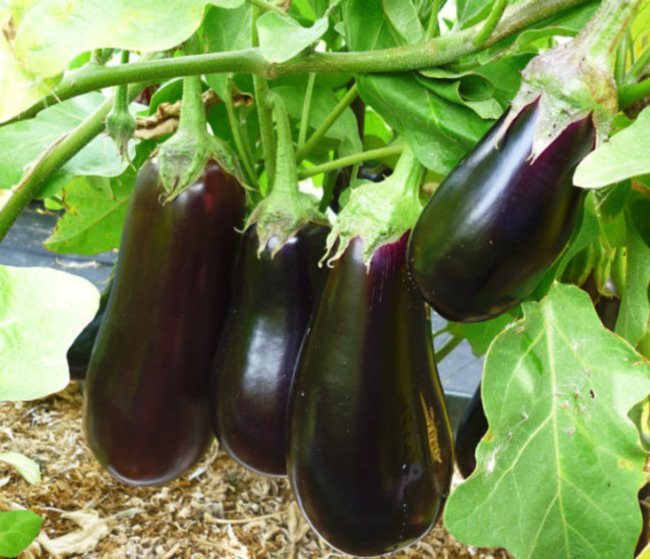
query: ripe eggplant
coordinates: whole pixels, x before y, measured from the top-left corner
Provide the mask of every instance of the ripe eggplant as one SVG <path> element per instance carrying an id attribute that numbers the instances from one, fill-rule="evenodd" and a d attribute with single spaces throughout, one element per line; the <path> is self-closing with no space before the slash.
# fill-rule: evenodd
<path id="1" fill-rule="evenodd" d="M 79 335 L 68 350 L 67 357 L 71 379 L 80 381 L 85 379 L 86 373 L 92 350 L 99 328 L 104 317 L 109 296 L 112 284 L 111 280 L 101 294 L 99 307 L 97 313 L 92 320 Z"/>
<path id="2" fill-rule="evenodd" d="M 590 117 L 571 124 L 534 160 L 530 159 L 539 105 L 534 103 L 525 107 L 510 124 L 505 116 L 498 121 L 474 149 L 451 173 L 440 186 L 423 211 L 412 233 L 408 258 L 410 270 L 423 296 L 440 315 L 451 320 L 469 322 L 489 319 L 516 305 L 533 291 L 547 268 L 562 251 L 572 232 L 582 200 L 582 191 L 571 184 L 575 167 L 594 148 L 595 132 Z"/>
<path id="3" fill-rule="evenodd" d="M 466 478 L 476 469 L 476 462 L 475 453 L 477 445 L 488 430 L 488 424 L 484 411 L 481 398 L 481 385 L 480 382 L 463 415 L 456 431 L 455 450 L 456 464 L 462 476 Z"/>
<path id="4" fill-rule="evenodd" d="M 211 386 L 211 405 L 213 424 L 220 443 L 233 458 L 246 467 L 263 474 L 280 476 L 286 475 L 285 446 L 287 435 L 286 411 L 293 371 L 306 327 L 324 282 L 325 270 L 318 268 L 317 263 L 324 250 L 328 228 L 309 224 L 286 242 L 275 255 L 271 256 L 279 240 L 274 236 L 258 257 L 259 241 L 255 225 L 247 230 L 241 243 L 235 268 L 232 302 L 217 353 Z"/>
<path id="5" fill-rule="evenodd" d="M 308 521 L 332 546 L 352 555 L 372 556 L 393 551 L 414 541 L 426 533 L 436 521 L 449 491 L 453 465 L 452 437 L 442 391 L 434 360 L 430 326 L 422 300 L 407 274 L 405 258 L 407 234 L 398 241 L 381 246 L 374 254 L 368 268 L 364 262 L 363 241 L 356 236 L 330 272 L 320 301 L 304 342 L 296 369 L 289 408 L 290 428 L 287 462 L 289 478 L 296 497 Z"/>
<path id="6" fill-rule="evenodd" d="M 209 410 L 209 375 L 229 301 L 231 270 L 238 238 L 235 227 L 241 226 L 244 210 L 244 193 L 238 182 L 213 160 L 208 163 L 202 175 L 187 189 L 166 205 L 159 203 L 163 193 L 158 160 L 148 161 L 139 172 L 124 231 L 112 290 L 88 368 L 84 410 L 84 425 L 89 446 L 101 464 L 116 478 L 133 485 L 161 484 L 180 475 L 202 455 L 212 437 Z"/>

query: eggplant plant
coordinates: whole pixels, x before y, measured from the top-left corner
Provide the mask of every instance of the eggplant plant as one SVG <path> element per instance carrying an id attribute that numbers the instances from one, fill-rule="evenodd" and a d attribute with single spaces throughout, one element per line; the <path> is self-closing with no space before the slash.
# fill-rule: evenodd
<path id="1" fill-rule="evenodd" d="M 649 0 L 429 1 L 354 0 L 323 2 L 151 0 L 144 5 L 109 0 L 100 14 L 91 0 L 41 2 L 0 2 L 2 78 L 0 93 L 0 199 L 0 262 L 10 262 L 10 246 L 23 239 L 15 221 L 58 219 L 44 246 L 80 275 L 107 251 L 117 251 L 116 278 L 97 309 L 98 291 L 68 275 L 0 266 L 0 400 L 32 400 L 62 390 L 71 376 L 85 376 L 83 426 L 90 459 L 112 491 L 145 491 L 123 485 L 168 484 L 185 495 L 224 477 L 211 471 L 231 458 L 259 475 L 285 476 L 299 507 L 279 517 L 291 531 L 296 510 L 330 547 L 356 555 L 381 555 L 414 545 L 443 557 L 436 521 L 465 546 L 507 549 L 514 558 L 620 559 L 647 552 L 647 503 L 650 403 L 650 159 Z M 41 510 L 0 512 L 0 556 L 18 556 L 55 515 L 44 491 L 30 491 L 3 469 L 3 493 L 11 507 Z M 447 356 L 465 340 L 484 361 L 480 387 L 453 441 L 444 392 L 467 374 Z M 2 448 L 0 462 L 37 480 L 37 464 Z M 130 544 L 135 524 L 124 518 L 118 534 Z M 250 536 L 241 553 L 268 555 Z M 6 408 L 11 413 L 47 404 L 37 401 Z M 195 552 L 180 540 L 169 544 L 181 555 Z M 205 454 L 216 436 L 225 455 Z M 451 484 L 454 462 L 468 479 Z M 54 469 L 44 464 L 41 483 L 51 484 Z M 234 523 L 227 531 L 239 537 L 247 525 Z"/>

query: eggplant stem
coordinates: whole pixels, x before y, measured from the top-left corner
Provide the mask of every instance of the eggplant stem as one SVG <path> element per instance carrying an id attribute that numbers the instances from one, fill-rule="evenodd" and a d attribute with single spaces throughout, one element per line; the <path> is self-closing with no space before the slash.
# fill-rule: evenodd
<path id="1" fill-rule="evenodd" d="M 299 178 L 306 178 L 336 170 L 340 168 L 346 167 L 369 160 L 377 160 L 400 155 L 404 149 L 404 144 L 397 143 L 381 148 L 361 152 L 333 160 L 323 164 L 300 170 L 298 174 Z"/>
<path id="2" fill-rule="evenodd" d="M 302 111 L 298 142 L 298 149 L 302 149 L 306 140 L 307 131 L 309 124 L 309 119 L 314 86 L 315 85 L 316 73 L 313 72 L 309 74 Z"/>
<path id="3" fill-rule="evenodd" d="M 476 35 L 473 40 L 474 46 L 480 46 L 487 40 L 494 31 L 500 21 L 507 6 L 507 0 L 497 0 L 493 5 L 485 23 L 481 29 Z"/>
<path id="4" fill-rule="evenodd" d="M 272 94 L 270 100 L 272 104 L 276 119 L 277 141 L 276 164 L 276 171 L 271 192 L 279 192 L 294 193 L 298 191 L 298 179 L 296 165 L 295 152 L 292 139 L 289 115 L 283 102 L 280 96 L 276 94 Z"/>

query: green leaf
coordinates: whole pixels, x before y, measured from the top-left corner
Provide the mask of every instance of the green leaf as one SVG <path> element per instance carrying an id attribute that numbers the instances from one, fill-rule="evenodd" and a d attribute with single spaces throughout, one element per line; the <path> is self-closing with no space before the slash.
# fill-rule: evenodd
<path id="1" fill-rule="evenodd" d="M 425 40 L 425 31 L 418 16 L 418 11 L 411 0 L 383 0 L 382 4 L 386 16 L 394 28 L 399 34 L 403 42 L 407 44 L 416 44 Z"/>
<path id="2" fill-rule="evenodd" d="M 80 277 L 49 268 L 21 268 L 2 266 L 0 270 L 0 373 L 0 401 L 29 400 L 40 398 L 63 389 L 69 383 L 69 375 L 66 352 L 76 337 L 96 313 L 99 302 L 99 292 L 91 283 Z"/>
<path id="3" fill-rule="evenodd" d="M 211 8 L 206 15 L 202 27 L 203 41 L 210 52 L 223 52 L 251 47 L 251 27 L 250 4 L 245 4 L 235 9 Z M 206 75 L 206 80 L 211 88 L 222 98 L 228 95 L 227 84 L 227 74 L 219 73 Z"/>
<path id="4" fill-rule="evenodd" d="M 341 157 L 362 151 L 362 147 L 358 132 L 357 122 L 351 108 L 347 108 L 326 133 L 325 137 L 340 142 L 338 149 Z M 331 90 L 322 87 L 316 86 L 313 91 L 309 117 L 309 125 L 313 132 L 338 103 L 338 99 Z M 304 96 L 304 88 L 292 86 L 280 86 L 273 88 L 273 91 L 281 96 L 291 118 L 297 121 L 301 118 Z"/>
<path id="5" fill-rule="evenodd" d="M 489 129 L 491 122 L 483 120 L 473 111 L 464 106 L 453 103 L 441 97 L 420 84 L 413 73 L 401 73 L 358 77 L 359 92 L 364 100 L 370 105 L 394 128 L 407 139 L 421 163 L 430 169 L 443 176 L 447 175 L 459 161 Z"/>
<path id="6" fill-rule="evenodd" d="M 16 59 L 13 51 L 4 34 L 0 32 L 0 67 L 2 71 L 0 75 L 0 123 L 9 119 L 30 107 L 52 90 L 56 80 L 42 80 L 26 70 L 22 64 Z M 0 21 L 4 21 L 3 17 Z"/>
<path id="7" fill-rule="evenodd" d="M 650 280 L 650 248 L 639 235 L 631 218 L 628 217 L 627 238 L 627 267 L 625 277 L 625 286 L 615 331 L 635 347 L 648 330 L 650 314 L 649 290 Z"/>
<path id="8" fill-rule="evenodd" d="M 493 319 L 474 323 L 464 323 L 450 322 L 448 326 L 449 331 L 452 335 L 466 339 L 471 345 L 473 354 L 478 357 L 483 355 L 487 352 L 490 345 L 496 336 L 501 333 L 507 325 L 516 320 L 515 315 L 518 311 L 511 311 Z"/>
<path id="9" fill-rule="evenodd" d="M 584 159 L 577 168 L 574 177 L 574 183 L 578 186 L 585 188 L 599 188 L 641 175 L 650 174 L 650 153 L 647 148 L 650 143 L 650 107 L 646 107 L 639 115 L 635 122 L 611 138 L 611 140 L 601 145 Z"/>
<path id="10" fill-rule="evenodd" d="M 39 464 L 20 453 L 12 452 L 0 453 L 0 461 L 9 464 L 15 468 L 28 483 L 34 485 L 40 483 L 41 479 L 40 469 Z"/>
<path id="11" fill-rule="evenodd" d="M 18 511 L 4 512 L 0 512 L 0 556 L 5 557 L 14 557 L 30 545 L 40 531 L 43 519 L 31 511 L 23 510 Z"/>
<path id="12" fill-rule="evenodd" d="M 118 178 L 110 180 L 102 177 L 79 177 L 70 182 L 64 189 L 64 198 L 67 209 L 66 213 L 59 219 L 55 230 L 43 244 L 50 251 L 66 254 L 70 253 L 86 255 L 92 255 L 118 248 L 127 211 L 129 199 L 135 180 L 135 171 L 129 169 L 125 174 Z"/>
<path id="13" fill-rule="evenodd" d="M 266 12 L 257 21 L 257 29 L 259 37 L 260 52 L 268 61 L 278 63 L 291 59 L 305 49 L 319 40 L 327 30 L 329 24 L 327 16 L 320 18 L 309 28 L 302 27 L 298 22 L 288 16 L 279 14 L 275 12 Z"/>
<path id="14" fill-rule="evenodd" d="M 641 447 L 638 430 L 627 413 L 650 392 L 650 365 L 628 343 L 603 327 L 587 294 L 575 287 L 556 283 L 542 303 L 523 303 L 523 319 L 506 329 L 492 344 L 486 358 L 482 394 L 489 430 L 477 448 L 477 470 L 453 492 L 446 506 L 445 523 L 452 534 L 462 542 L 476 546 L 505 547 L 519 559 L 619 559 L 632 556 L 642 521 L 636 494 L 648 479 L 644 469 L 646 456 Z"/>
<path id="15" fill-rule="evenodd" d="M 457 20 L 463 27 L 467 27 L 484 19 L 489 13 L 493 0 L 457 0 Z"/>
<path id="16" fill-rule="evenodd" d="M 185 0 L 181 2 L 174 0 L 144 0 L 136 2 L 129 0 L 113 0 L 108 2 L 99 0 L 52 0 L 40 3 L 27 13 L 18 28 L 15 41 L 16 55 L 28 71 L 44 77 L 55 76 L 63 72 L 69 62 L 82 52 L 107 47 L 147 52 L 167 50 L 183 42 L 196 30 L 202 19 L 205 6 L 211 4 L 227 8 L 235 8 L 242 4 L 244 0 Z"/>
<path id="17" fill-rule="evenodd" d="M 35 118 L 0 127 L 0 188 L 9 188 L 17 184 L 30 164 L 37 160 L 45 150 L 60 138 L 85 120 L 106 98 L 100 93 L 90 93 L 53 106 L 39 113 Z M 88 144 L 60 169 L 51 176 L 41 193 L 42 196 L 50 196 L 54 194 L 72 178 L 77 175 L 117 176 L 123 172 L 127 164 L 120 155 L 113 141 L 105 134 L 101 134 Z"/>

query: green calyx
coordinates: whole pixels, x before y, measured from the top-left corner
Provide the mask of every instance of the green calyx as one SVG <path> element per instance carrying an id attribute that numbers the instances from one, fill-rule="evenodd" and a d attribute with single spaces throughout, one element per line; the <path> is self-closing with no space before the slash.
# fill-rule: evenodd
<path id="1" fill-rule="evenodd" d="M 118 149 L 120 154 L 124 159 L 128 159 L 128 144 L 135 132 L 137 126 L 135 117 L 129 111 L 128 84 L 115 87 L 115 95 L 111 112 L 107 115 L 105 124 L 107 133 L 114 141 Z M 122 65 L 128 63 L 129 57 L 129 51 L 123 50 L 121 56 Z"/>
<path id="2" fill-rule="evenodd" d="M 368 267 L 376 251 L 382 246 L 399 240 L 405 232 L 412 229 L 422 210 L 422 205 L 419 199 L 419 188 L 426 170 L 417 160 L 411 149 L 406 146 L 392 175 L 378 183 L 364 182 L 351 192 L 349 201 L 339 215 L 335 224 L 327 239 L 327 251 L 321 262 L 326 262 L 329 267 L 343 254 L 354 237 L 359 237 L 363 240 L 364 250 L 364 261 Z"/>
<path id="3" fill-rule="evenodd" d="M 258 255 L 262 253 L 272 238 L 277 240 L 270 256 L 275 255 L 293 235 L 309 223 L 328 225 L 328 219 L 318 210 L 318 199 L 299 191 L 296 166 L 296 157 L 291 135 L 289 118 L 283 103 L 279 96 L 272 94 L 271 99 L 276 117 L 277 137 L 276 168 L 274 180 L 270 194 L 255 207 L 246 224 L 246 230 L 255 224 L 259 240 Z"/>
<path id="4" fill-rule="evenodd" d="M 177 132 L 167 141 L 161 147 L 158 155 L 161 181 L 164 191 L 160 202 L 164 204 L 171 202 L 181 193 L 193 184 L 202 174 L 208 161 L 216 160 L 225 171 L 234 176 L 243 186 L 245 182 L 236 157 L 226 143 L 208 134 L 206 116 L 202 98 L 202 84 L 200 75 L 194 75 L 183 78 L 183 93 L 179 126 Z M 188 52 L 194 52 L 198 50 L 196 37 L 192 37 L 188 42 Z"/>
<path id="5" fill-rule="evenodd" d="M 507 118 L 509 122 L 513 121 L 525 106 L 536 102 L 540 106 L 531 156 L 534 161 L 570 124 L 591 116 L 597 131 L 598 144 L 608 136 L 613 118 L 618 110 L 618 95 L 612 67 L 612 56 L 629 23 L 634 16 L 640 0 L 604 0 L 592 19 L 576 38 L 569 42 L 558 46 L 534 58 L 523 72 L 522 86 L 512 103 L 512 108 Z"/>

